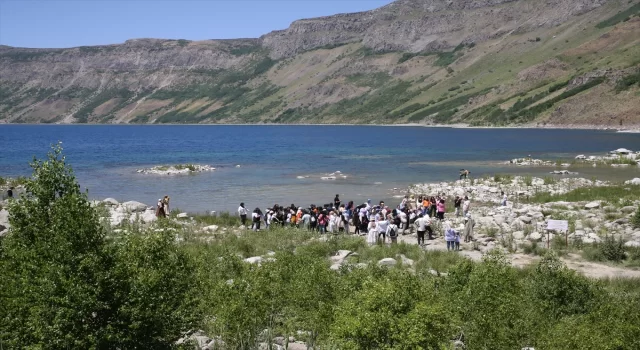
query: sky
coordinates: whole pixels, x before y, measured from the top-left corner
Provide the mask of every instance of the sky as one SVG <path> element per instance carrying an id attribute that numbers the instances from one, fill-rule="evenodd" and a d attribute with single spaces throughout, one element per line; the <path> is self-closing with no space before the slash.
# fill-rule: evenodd
<path id="1" fill-rule="evenodd" d="M 287 28 L 291 22 L 298 19 L 369 10 L 388 4 L 393 0 L 169 0 L 65 0 L 0 0 L 0 45 L 39 48 L 57 48 L 121 43 L 128 39 L 141 38 L 183 39 L 192 40 L 243 38 L 255 38 L 274 30 Z"/>

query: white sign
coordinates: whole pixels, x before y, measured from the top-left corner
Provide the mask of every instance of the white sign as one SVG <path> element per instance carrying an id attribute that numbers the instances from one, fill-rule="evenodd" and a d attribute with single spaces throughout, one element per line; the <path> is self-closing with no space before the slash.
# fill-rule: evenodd
<path id="1" fill-rule="evenodd" d="M 548 220 L 547 230 L 567 231 L 568 231 L 568 221 L 566 220 Z"/>

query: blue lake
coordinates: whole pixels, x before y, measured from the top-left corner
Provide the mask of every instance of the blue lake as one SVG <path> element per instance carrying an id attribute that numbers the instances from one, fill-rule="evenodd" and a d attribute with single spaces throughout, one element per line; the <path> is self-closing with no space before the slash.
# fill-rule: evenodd
<path id="1" fill-rule="evenodd" d="M 264 126 L 170 125 L 166 126 L 64 125 L 0 125 L 0 176 L 30 175 L 29 161 L 34 157 L 44 158 L 51 144 L 62 141 L 68 161 L 73 167 L 82 186 L 89 189 L 90 198 L 101 199 L 111 196 L 121 201 L 137 200 L 152 206 L 158 198 L 166 194 L 172 197 L 172 206 L 191 211 L 234 210 L 242 200 L 250 207 L 266 207 L 275 203 L 303 205 L 329 203 L 337 192 L 345 200 L 363 201 L 368 198 L 389 200 L 402 193 L 401 189 L 413 183 L 454 180 L 460 168 L 469 168 L 474 178 L 498 172 L 544 176 L 553 168 L 523 168 L 500 164 L 509 159 L 528 156 L 545 159 L 569 159 L 579 154 L 600 155 L 617 148 L 640 149 L 640 134 L 617 133 L 612 131 L 532 129 L 470 129 L 364 126 Z M 218 168 L 215 172 L 167 177 L 137 174 L 138 168 L 181 163 L 209 164 Z M 638 168 L 620 169 L 581 167 L 579 176 L 618 180 L 640 177 Z M 347 175 L 334 180 L 320 180 L 324 176 L 337 171 Z"/>

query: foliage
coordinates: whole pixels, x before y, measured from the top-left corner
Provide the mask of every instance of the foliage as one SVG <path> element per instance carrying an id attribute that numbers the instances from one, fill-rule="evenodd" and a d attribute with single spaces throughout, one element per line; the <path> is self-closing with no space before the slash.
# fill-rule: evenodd
<path id="1" fill-rule="evenodd" d="M 85 193 L 81 193 L 72 171 L 66 163 L 60 146 L 55 146 L 45 161 L 33 160 L 33 175 L 25 184 L 26 194 L 9 204 L 11 229 L 8 236 L 2 239 L 0 249 L 0 307 L 3 311 L 0 321 L 0 343 L 11 348 L 44 348 L 57 349 L 80 348 L 168 348 L 193 321 L 191 290 L 194 285 L 186 255 L 176 250 L 173 236 L 168 234 L 135 234 L 116 241 L 109 241 L 95 209 L 91 207 Z"/>
<path id="2" fill-rule="evenodd" d="M 640 13 L 640 3 L 637 3 L 629 8 L 616 14 L 609 18 L 597 24 L 596 27 L 601 29 L 604 28 L 615 25 L 623 21 L 632 15 Z"/>
<path id="3" fill-rule="evenodd" d="M 640 194 L 640 186 L 636 185 L 631 185 L 620 184 L 616 185 L 578 188 L 563 194 L 551 194 L 547 192 L 539 192 L 529 198 L 529 201 L 533 203 L 541 203 L 562 201 L 573 202 L 587 201 L 608 200 L 612 198 L 627 199 L 636 199 Z"/>
<path id="4" fill-rule="evenodd" d="M 640 71 L 639 69 L 636 73 L 632 73 L 624 77 L 619 81 L 618 82 L 616 86 L 616 91 L 620 92 L 621 91 L 628 90 L 631 86 L 635 85 L 639 85 L 640 87 Z"/>
<path id="5" fill-rule="evenodd" d="M 633 225 L 633 228 L 640 228 L 640 207 L 639 207 L 634 214 L 634 215 L 631 220 L 631 224 Z"/>

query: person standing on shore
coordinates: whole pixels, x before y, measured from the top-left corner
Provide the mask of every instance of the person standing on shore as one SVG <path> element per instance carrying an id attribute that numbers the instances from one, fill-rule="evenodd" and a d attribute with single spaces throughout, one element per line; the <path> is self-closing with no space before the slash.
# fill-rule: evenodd
<path id="1" fill-rule="evenodd" d="M 239 207 L 238 209 L 238 213 L 241 219 L 242 226 L 246 226 L 246 222 L 248 213 L 249 213 L 248 209 L 245 208 L 245 204 L 242 202 Z"/>
<path id="2" fill-rule="evenodd" d="M 465 169 L 461 169 L 460 172 L 460 178 L 458 179 L 462 180 L 463 178 L 466 179 L 467 179 L 471 172 L 470 171 Z"/>
<path id="3" fill-rule="evenodd" d="M 444 215 L 446 210 L 445 201 L 444 199 L 440 199 L 438 203 L 437 204 L 437 218 L 441 220 L 444 220 Z"/>
<path id="4" fill-rule="evenodd" d="M 458 196 L 456 196 L 454 200 L 455 216 L 458 217 L 461 215 L 461 211 L 462 199 Z"/>
<path id="5" fill-rule="evenodd" d="M 507 206 L 507 194 L 503 191 L 501 191 L 502 199 L 501 205 L 503 206 Z"/>
<path id="6" fill-rule="evenodd" d="M 469 198 L 467 197 L 469 196 L 465 196 L 464 201 L 462 205 L 463 216 L 465 217 L 469 214 L 470 206 L 471 203 Z"/>
<path id="7" fill-rule="evenodd" d="M 260 226 L 262 215 L 262 213 L 260 209 L 256 207 L 252 214 L 252 228 L 254 232 L 260 231 Z"/>
<path id="8" fill-rule="evenodd" d="M 464 219 L 465 223 L 464 230 L 464 241 L 467 243 L 472 241 L 473 237 L 473 229 L 475 225 L 475 221 L 473 219 L 470 214 L 466 214 Z"/>
<path id="9" fill-rule="evenodd" d="M 335 209 L 338 210 L 339 207 L 340 209 L 341 200 L 340 202 L 339 194 L 336 194 L 335 198 L 334 199 L 333 204 Z"/>
<path id="10" fill-rule="evenodd" d="M 387 229 L 388 228 L 390 223 L 388 219 L 389 218 L 383 217 L 378 222 L 377 220 L 376 225 L 378 235 L 378 239 L 379 241 L 381 236 L 382 237 L 381 241 L 383 245 L 384 244 L 386 243 L 386 239 Z"/>
<path id="11" fill-rule="evenodd" d="M 165 195 L 163 200 L 163 204 L 165 216 L 171 215 L 170 214 L 170 210 L 169 206 L 170 198 L 168 195 Z"/>
<path id="12" fill-rule="evenodd" d="M 422 247 L 425 243 L 425 235 L 427 223 L 427 221 L 425 217 L 421 212 L 418 218 L 415 222 L 414 225 L 416 226 L 418 241 L 418 245 Z"/>
<path id="13" fill-rule="evenodd" d="M 13 193 L 14 187 L 10 187 L 7 192 L 8 199 L 9 198 L 13 198 Z"/>
<path id="14" fill-rule="evenodd" d="M 165 218 L 166 216 L 164 209 L 164 206 L 163 199 L 158 199 L 156 210 L 156 217 L 161 218 Z"/>
<path id="15" fill-rule="evenodd" d="M 443 226 L 445 234 L 445 239 L 448 251 L 455 250 L 455 244 L 456 234 L 455 230 L 451 227 L 451 223 L 447 221 L 448 222 L 445 222 Z"/>

